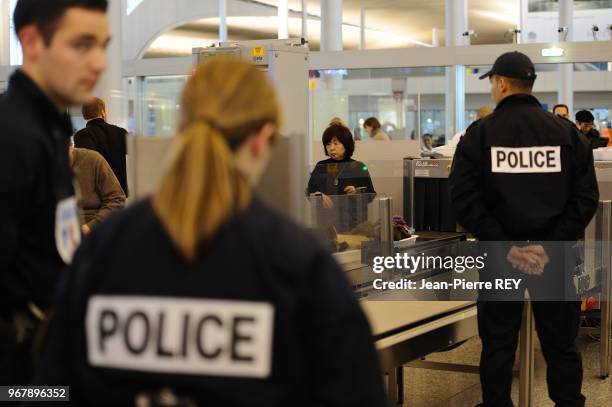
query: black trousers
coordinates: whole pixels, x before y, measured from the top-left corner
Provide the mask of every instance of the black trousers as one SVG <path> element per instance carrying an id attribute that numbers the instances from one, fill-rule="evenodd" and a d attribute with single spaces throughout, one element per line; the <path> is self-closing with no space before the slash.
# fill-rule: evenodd
<path id="1" fill-rule="evenodd" d="M 13 320 L 5 317 L 0 317 L 0 385 L 29 385 L 32 377 L 34 356 L 32 351 L 33 337 L 30 332 L 21 340 L 18 341 L 15 328 L 15 324 Z"/>
<path id="2" fill-rule="evenodd" d="M 585 398 L 581 393 L 583 373 L 581 356 L 576 346 L 580 317 L 580 303 L 573 301 L 569 302 L 535 301 L 532 304 L 536 328 L 547 365 L 547 380 L 549 396 L 555 403 L 557 407 L 585 407 Z M 521 324 L 524 303 L 520 301 L 504 302 L 478 302 L 478 319 L 479 333 L 483 344 L 480 366 L 480 375 L 484 407 L 512 407 L 511 392 L 512 372 Z"/>

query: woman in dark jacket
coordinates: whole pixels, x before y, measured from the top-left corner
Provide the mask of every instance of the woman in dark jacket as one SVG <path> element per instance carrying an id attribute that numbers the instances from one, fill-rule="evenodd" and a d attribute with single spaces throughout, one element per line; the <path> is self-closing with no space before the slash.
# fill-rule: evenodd
<path id="1" fill-rule="evenodd" d="M 349 129 L 341 124 L 332 124 L 323 132 L 322 141 L 325 153 L 330 158 L 318 162 L 315 167 L 308 183 L 308 195 L 321 198 L 323 207 L 334 211 L 337 217 L 344 217 L 348 214 L 350 219 L 332 223 L 343 231 L 349 230 L 367 219 L 367 204 L 372 201 L 376 193 L 367 167 L 364 163 L 351 158 L 355 148 L 355 143 Z M 351 195 L 355 198 L 333 198 L 339 195 Z M 329 223 L 329 218 L 324 222 Z"/>

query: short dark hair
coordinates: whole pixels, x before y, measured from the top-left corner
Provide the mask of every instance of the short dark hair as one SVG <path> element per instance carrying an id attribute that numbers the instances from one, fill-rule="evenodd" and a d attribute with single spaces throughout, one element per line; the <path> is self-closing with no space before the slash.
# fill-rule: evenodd
<path id="1" fill-rule="evenodd" d="M 46 45 L 49 45 L 57 28 L 57 24 L 67 10 L 71 8 L 79 8 L 106 13 L 108 5 L 107 0 L 19 0 L 15 8 L 13 16 L 14 28 L 17 35 L 26 26 L 31 25 L 35 25 L 42 35 Z"/>
<path id="2" fill-rule="evenodd" d="M 586 110 L 582 110 L 577 112 L 575 116 L 576 122 L 583 123 L 593 123 L 594 121 L 594 117 L 592 113 L 590 111 Z"/>
<path id="3" fill-rule="evenodd" d="M 433 141 L 433 135 L 429 133 L 427 133 L 423 135 L 422 138 L 423 139 L 427 138 L 431 138 Z"/>
<path id="4" fill-rule="evenodd" d="M 82 105 L 82 115 L 85 120 L 90 120 L 101 116 L 102 112 L 105 108 L 105 104 L 103 100 L 96 97 L 89 103 Z"/>
<path id="5" fill-rule="evenodd" d="M 353 155 L 355 147 L 355 143 L 352 135 L 349 129 L 343 125 L 337 124 L 332 124 L 325 130 L 322 136 L 322 141 L 325 155 L 329 156 L 325 145 L 329 144 L 334 137 L 344 146 L 345 150 L 345 158 L 349 158 Z"/>
<path id="6" fill-rule="evenodd" d="M 514 89 L 522 91 L 527 91 L 531 92 L 532 91 L 535 80 L 536 79 L 524 79 L 512 78 L 504 77 L 507 82 L 510 83 L 511 87 Z"/>
<path id="7" fill-rule="evenodd" d="M 372 127 L 374 131 L 381 128 L 381 125 L 379 121 L 375 117 L 371 117 L 367 119 L 366 119 L 363 125 L 365 128 L 365 126 Z"/>
<path id="8" fill-rule="evenodd" d="M 553 114 L 558 108 L 565 108 L 568 112 L 569 114 L 569 107 L 567 105 L 563 104 L 555 104 L 552 110 Z"/>

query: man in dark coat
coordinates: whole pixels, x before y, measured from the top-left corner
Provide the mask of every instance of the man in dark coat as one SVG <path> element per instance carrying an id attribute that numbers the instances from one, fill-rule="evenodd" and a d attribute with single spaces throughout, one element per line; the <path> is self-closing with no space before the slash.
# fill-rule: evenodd
<path id="1" fill-rule="evenodd" d="M 106 122 L 107 115 L 104 101 L 96 97 L 91 103 L 83 105 L 82 112 L 84 119 L 88 121 L 85 128 L 77 132 L 74 137 L 74 143 L 76 148 L 85 148 L 97 151 L 106 159 L 118 180 L 127 197 L 128 193 L 127 177 L 126 168 L 126 137 L 127 131 L 124 129 Z"/>

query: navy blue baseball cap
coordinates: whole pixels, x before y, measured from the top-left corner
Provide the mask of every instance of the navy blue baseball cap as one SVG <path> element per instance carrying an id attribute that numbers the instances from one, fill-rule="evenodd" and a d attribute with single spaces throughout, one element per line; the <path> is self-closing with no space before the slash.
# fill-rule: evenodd
<path id="1" fill-rule="evenodd" d="M 502 54 L 502 55 L 497 58 L 491 70 L 478 78 L 481 79 L 488 78 L 493 75 L 497 75 L 512 78 L 526 80 L 535 80 L 537 76 L 535 73 L 535 68 L 529 57 L 524 54 L 517 51 Z"/>

